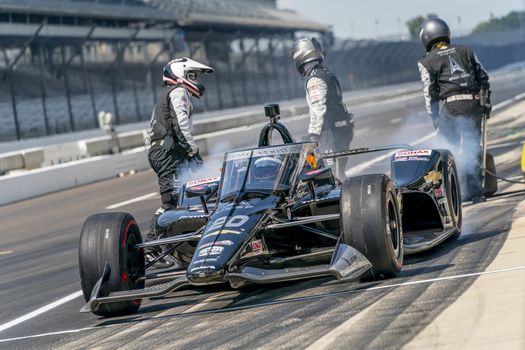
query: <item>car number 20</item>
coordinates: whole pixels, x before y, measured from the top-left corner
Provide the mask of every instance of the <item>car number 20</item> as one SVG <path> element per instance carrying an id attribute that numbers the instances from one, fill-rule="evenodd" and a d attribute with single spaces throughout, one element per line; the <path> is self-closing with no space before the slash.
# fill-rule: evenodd
<path id="1" fill-rule="evenodd" d="M 249 217 L 245 215 L 237 215 L 232 217 L 227 221 L 226 221 L 228 217 L 223 217 L 216 219 L 213 223 L 213 224 L 208 227 L 208 230 L 216 230 L 222 228 L 220 227 L 229 228 L 235 228 L 240 227 L 246 223 L 249 219 Z"/>

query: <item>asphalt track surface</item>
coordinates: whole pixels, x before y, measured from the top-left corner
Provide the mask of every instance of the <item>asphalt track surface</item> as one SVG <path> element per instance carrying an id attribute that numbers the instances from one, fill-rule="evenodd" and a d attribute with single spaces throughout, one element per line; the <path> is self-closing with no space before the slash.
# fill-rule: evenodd
<path id="1" fill-rule="evenodd" d="M 80 228 L 84 219 L 92 213 L 104 211 L 106 207 L 157 191 L 155 175 L 150 171 L 123 178 L 109 180 L 0 207 L 0 348 L 19 349 L 142 348 L 281 348 L 290 349 L 311 347 L 397 349 L 407 343 L 470 286 L 496 256 L 507 236 L 515 207 L 525 196 L 521 194 L 495 198 L 479 205 L 464 204 L 463 234 L 457 242 L 448 242 L 426 253 L 406 258 L 401 275 L 394 279 L 364 283 L 337 282 L 329 277 L 251 289 L 241 292 L 228 289 L 188 289 L 179 291 L 161 300 L 145 301 L 137 315 L 108 319 L 78 312 L 85 300 L 79 295 L 78 244 Z M 421 140 L 433 130 L 429 118 L 425 116 L 422 96 L 413 96 L 351 109 L 357 116 L 354 146 L 372 146 Z M 112 210 L 132 212 L 145 232 L 150 217 L 159 203 L 159 197 L 151 196 Z M 524 79 L 511 79 L 494 83 L 494 104 L 525 92 Z M 516 164 L 498 168 L 500 176 L 518 175 L 519 160 Z M 374 163 L 367 171 L 379 171 L 388 169 L 387 161 Z M 292 128 L 295 132 L 304 132 L 306 122 L 302 121 Z M 379 155 L 375 154 L 351 162 L 360 164 Z M 505 191 L 506 185 L 500 183 L 500 191 Z M 493 153 L 505 152 L 503 147 Z"/>

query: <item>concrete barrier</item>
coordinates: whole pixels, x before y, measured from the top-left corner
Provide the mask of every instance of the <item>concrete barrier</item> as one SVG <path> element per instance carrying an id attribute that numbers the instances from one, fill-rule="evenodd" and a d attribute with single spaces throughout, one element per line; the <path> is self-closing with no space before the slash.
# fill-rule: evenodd
<path id="1" fill-rule="evenodd" d="M 10 203 L 44 194 L 49 193 L 114 177 L 131 170 L 140 170 L 149 169 L 149 164 L 143 147 L 142 148 L 119 154 L 93 157 L 49 167 L 26 171 L 17 175 L 8 175 L 0 177 L 0 205 Z"/>
<path id="2" fill-rule="evenodd" d="M 12 152 L 8 153 L 5 153 L 1 155 L 0 156 L 0 172 L 5 173 L 14 170 L 23 169 L 24 167 L 24 158 L 22 153 L 20 152 Z"/>
<path id="3" fill-rule="evenodd" d="M 32 149 L 27 149 L 22 151 L 22 153 L 24 160 L 24 168 L 28 170 L 37 169 L 35 168 L 40 168 L 44 162 L 44 149 L 42 148 L 34 148 Z"/>

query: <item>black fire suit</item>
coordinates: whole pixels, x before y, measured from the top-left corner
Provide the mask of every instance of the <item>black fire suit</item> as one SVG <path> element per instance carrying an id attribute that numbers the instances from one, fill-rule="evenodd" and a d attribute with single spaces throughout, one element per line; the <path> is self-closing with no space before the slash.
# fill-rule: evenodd
<path id="1" fill-rule="evenodd" d="M 166 210 L 177 206 L 181 184 L 180 179 L 180 168 L 187 160 L 198 157 L 199 150 L 192 134 L 192 125 L 191 116 L 193 108 L 188 91 L 180 85 L 165 86 L 163 93 L 159 97 L 152 114 L 150 135 L 151 145 L 148 155 L 149 161 L 152 168 L 158 176 L 162 205 L 157 211 L 152 221 L 153 227 L 156 222 L 156 218 Z M 154 233 L 151 229 L 147 239 L 155 239 Z"/>
<path id="2" fill-rule="evenodd" d="M 348 150 L 353 137 L 353 131 L 354 125 L 353 116 L 348 111 L 342 100 L 342 90 L 336 77 L 325 67 L 321 64 L 316 63 L 312 68 L 306 69 L 304 77 L 305 83 L 306 97 L 309 108 L 310 116 L 310 121 L 308 132 L 310 140 L 319 141 L 322 152 L 334 152 Z M 340 158 L 338 162 L 340 176 L 344 177 L 344 171 L 346 166 L 347 158 Z"/>
<path id="3" fill-rule="evenodd" d="M 446 142 L 445 147 L 450 148 L 457 158 L 460 171 L 467 181 L 467 187 L 465 193 L 467 197 L 482 196 L 482 177 L 481 166 L 482 160 L 481 131 L 483 108 L 480 104 L 480 88 L 488 91 L 490 87 L 488 75 L 476 55 L 471 49 L 460 46 L 438 43 L 418 64 L 424 87 L 424 93 L 426 108 L 439 132 L 439 137 Z M 442 102 L 441 111 L 438 105 Z"/>

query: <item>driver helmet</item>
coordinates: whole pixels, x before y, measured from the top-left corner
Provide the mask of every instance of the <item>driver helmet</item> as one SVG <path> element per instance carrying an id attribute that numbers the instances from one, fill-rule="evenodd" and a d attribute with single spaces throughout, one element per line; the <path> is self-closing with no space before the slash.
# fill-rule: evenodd
<path id="1" fill-rule="evenodd" d="M 254 162 L 252 174 L 255 181 L 259 181 L 272 182 L 276 179 L 283 162 L 282 160 L 276 157 L 263 157 L 258 159 Z"/>
<path id="2" fill-rule="evenodd" d="M 180 84 L 188 90 L 195 97 L 199 98 L 204 94 L 205 88 L 202 84 L 199 84 L 197 80 L 201 73 L 213 73 L 214 71 L 211 67 L 185 57 L 172 59 L 163 69 L 163 80 L 164 86 Z"/>
<path id="3" fill-rule="evenodd" d="M 298 71 L 302 74 L 304 73 L 304 68 L 305 64 L 316 61 L 320 63 L 324 60 L 325 52 L 320 43 L 314 38 L 301 38 L 294 43 L 290 54 L 295 64 Z"/>
<path id="4" fill-rule="evenodd" d="M 434 45 L 440 42 L 445 42 L 450 44 L 450 31 L 449 27 L 446 22 L 439 18 L 432 18 L 425 21 L 421 24 L 419 36 L 422 44 L 425 48 L 427 52 L 431 51 Z"/>

